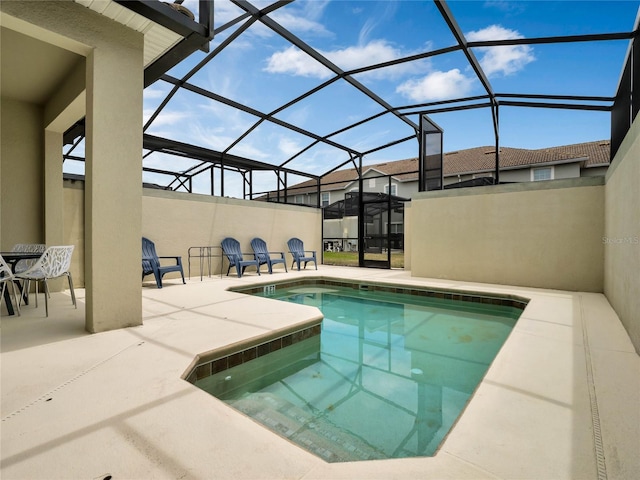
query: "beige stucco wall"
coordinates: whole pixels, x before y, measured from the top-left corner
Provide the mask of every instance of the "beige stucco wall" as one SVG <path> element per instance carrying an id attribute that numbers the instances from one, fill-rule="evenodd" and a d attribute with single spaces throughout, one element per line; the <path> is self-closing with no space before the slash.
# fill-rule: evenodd
<path id="1" fill-rule="evenodd" d="M 410 211 L 411 261 L 412 274 L 418 276 L 557 289 L 602 292 L 603 286 L 604 178 L 589 178 L 472 188 L 447 191 L 420 193 L 413 199 Z"/>
<path id="2" fill-rule="evenodd" d="M 270 251 L 282 251 L 286 253 L 288 268 L 291 264 L 286 244 L 288 239 L 295 236 L 301 238 L 305 245 L 305 249 L 317 251 L 319 256 L 322 250 L 321 235 L 321 210 L 280 204 L 247 201 L 237 199 L 187 194 L 160 190 L 144 189 L 142 206 L 143 216 L 142 234 L 154 241 L 159 255 L 182 255 L 186 276 L 188 271 L 187 258 L 188 248 L 192 246 L 219 246 L 223 238 L 228 236 L 236 238 L 240 242 L 243 252 L 252 252 L 250 242 L 253 237 L 261 237 L 266 241 Z M 199 274 L 197 262 L 192 260 L 191 269 L 192 277 Z M 219 273 L 219 259 L 215 258 L 213 266 L 214 271 Z M 274 268 L 282 268 L 280 264 Z M 225 274 L 227 265 L 225 260 Z"/>
<path id="3" fill-rule="evenodd" d="M 84 226 L 84 182 L 72 182 L 64 181 L 64 220 L 63 243 L 67 245 L 74 245 L 75 247 L 71 267 L 71 272 L 75 286 L 80 287 L 85 287 L 85 272 L 84 268 L 85 264 L 84 259 L 85 255 L 84 240 L 85 231 Z"/>
<path id="4" fill-rule="evenodd" d="M 605 190 L 605 227 L 603 239 L 604 247 L 604 292 L 626 328 L 637 351 L 640 352 L 640 116 L 638 116 L 618 151 L 607 174 Z"/>
<path id="5" fill-rule="evenodd" d="M 42 108 L 33 104 L 3 97 L 0 101 L 1 120 L 0 139 L 0 226 L 0 247 L 2 251 L 10 250 L 15 243 L 41 243 L 44 235 L 43 228 L 43 183 L 41 174 L 43 159 L 43 133 L 41 128 L 43 115 Z"/>
<path id="6" fill-rule="evenodd" d="M 271 251 L 284 251 L 287 259 L 287 266 L 291 266 L 291 258 L 287 252 L 286 241 L 293 236 L 301 238 L 305 244 L 305 249 L 314 249 L 321 253 L 321 210 L 295 206 L 198 195 L 150 189 L 144 189 L 142 204 L 142 234 L 155 242 L 158 255 L 182 255 L 185 276 L 188 275 L 188 249 L 192 246 L 219 246 L 224 236 L 231 236 L 240 241 L 244 251 L 251 252 L 250 241 L 255 236 L 263 237 Z M 84 183 L 80 181 L 65 181 L 65 241 L 76 246 L 76 252 L 72 266 L 72 273 L 77 284 L 81 286 L 84 282 L 83 271 L 84 234 L 83 207 Z M 191 261 L 191 275 L 194 280 L 200 276 L 198 259 Z M 220 270 L 220 258 L 214 258 L 212 268 L 217 275 Z M 164 278 L 179 278 L 179 274 L 169 273 Z M 144 281 L 153 284 L 153 276 L 147 276 Z M 275 269 L 281 269 L 282 265 L 276 265 Z M 225 274 L 227 264 L 225 260 Z"/>

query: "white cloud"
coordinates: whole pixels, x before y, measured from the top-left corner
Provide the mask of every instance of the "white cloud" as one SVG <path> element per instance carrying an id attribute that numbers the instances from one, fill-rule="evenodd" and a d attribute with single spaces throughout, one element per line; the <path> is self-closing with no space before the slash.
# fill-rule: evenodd
<path id="1" fill-rule="evenodd" d="M 433 72 L 426 76 L 420 79 L 412 79 L 403 83 L 396 88 L 397 92 L 416 102 L 432 101 L 465 96 L 471 91 L 473 80 L 461 73 L 459 69 L 453 69 L 446 72 L 439 71 Z"/>
<path id="2" fill-rule="evenodd" d="M 384 40 L 373 40 L 368 43 L 326 53 L 326 56 L 332 61 L 345 70 L 350 70 L 369 65 L 381 63 L 394 60 L 407 55 Z M 407 64 L 401 67 L 406 68 Z"/>
<path id="3" fill-rule="evenodd" d="M 154 128 L 176 125 L 182 123 L 186 119 L 190 117 L 190 114 L 187 112 L 171 111 L 162 110 L 159 114 L 154 120 L 152 124 Z M 143 115 L 144 123 L 146 123 L 151 116 L 155 111 L 155 109 L 144 109 Z"/>
<path id="4" fill-rule="evenodd" d="M 525 65 L 535 60 L 533 53 L 533 48 L 527 45 L 517 45 L 513 46 L 483 47 L 475 49 L 482 54 L 479 59 L 481 65 L 484 71 L 487 76 L 500 75 L 511 75 L 523 69 Z M 515 39 L 524 38 L 517 31 L 504 28 L 498 25 L 492 25 L 488 27 L 480 30 L 468 32 L 465 36 L 469 42 L 477 41 Z"/>
<path id="5" fill-rule="evenodd" d="M 169 89 L 163 88 L 159 88 L 154 86 L 150 86 L 145 89 L 143 93 L 144 95 L 144 99 L 150 99 L 165 98 L 168 93 Z"/>
<path id="6" fill-rule="evenodd" d="M 318 21 L 321 17 L 329 1 L 314 0 L 309 2 L 297 3 L 289 5 L 285 8 L 279 8 L 270 13 L 269 17 L 287 29 L 298 34 L 309 34 L 317 36 L 333 36 L 332 32 L 328 31 L 324 25 Z M 230 2 L 214 2 L 215 10 L 216 25 L 227 23 L 242 15 L 244 11 Z M 276 34 L 261 22 L 257 21 L 250 28 L 248 33 L 261 38 L 268 38 Z M 256 1 L 251 2 L 257 9 L 264 9 L 273 2 L 269 0 L 264 2 Z"/>
<path id="7" fill-rule="evenodd" d="M 331 76 L 331 71 L 294 46 L 290 46 L 284 50 L 274 53 L 268 60 L 267 66 L 265 70 L 270 73 L 286 73 L 298 76 L 313 77 L 323 79 L 327 78 Z"/>
<path id="8" fill-rule="evenodd" d="M 216 25 L 222 25 L 227 23 L 238 17 L 244 13 L 242 10 L 231 2 L 221 1 L 213 2 L 214 8 L 214 16 Z"/>
<path id="9" fill-rule="evenodd" d="M 370 65 L 391 61 L 409 55 L 384 40 L 373 40 L 366 44 L 348 47 L 331 51 L 318 50 L 322 55 L 342 69 L 347 71 Z M 291 46 L 284 50 L 274 53 L 268 60 L 266 71 L 272 73 L 279 73 L 323 79 L 327 79 L 332 75 L 331 71 L 323 66 L 311 57 L 295 47 Z M 379 78 L 397 77 L 403 74 L 424 71 L 428 63 L 424 61 L 417 61 L 398 65 L 366 73 L 367 75 Z"/>
<path id="10" fill-rule="evenodd" d="M 398 2 L 387 0 L 388 1 L 378 3 L 374 9 L 372 14 L 364 23 L 359 32 L 359 43 L 363 44 L 367 42 L 371 34 L 376 30 L 379 25 L 384 25 L 393 20 L 398 7 Z"/>
<path id="11" fill-rule="evenodd" d="M 289 138 L 281 137 L 278 143 L 278 148 L 280 152 L 282 152 L 285 158 L 289 158 L 298 153 L 302 148 L 297 142 Z"/>
<path id="12" fill-rule="evenodd" d="M 270 155 L 266 153 L 261 149 L 245 142 L 241 142 L 230 150 L 232 154 L 247 158 L 261 161 L 269 163 Z"/>
<path id="13" fill-rule="evenodd" d="M 280 12 L 276 11 L 271 16 L 275 21 L 292 32 L 303 33 L 311 33 L 317 35 L 325 36 L 332 35 L 321 23 L 287 12 Z"/>
<path id="14" fill-rule="evenodd" d="M 322 17 L 327 6 L 330 2 L 326 0 L 315 0 L 301 3 L 296 2 L 289 5 L 285 8 L 280 8 L 274 11 L 270 16 L 278 23 L 292 32 L 326 36 L 334 35 L 323 26 L 319 21 Z"/>

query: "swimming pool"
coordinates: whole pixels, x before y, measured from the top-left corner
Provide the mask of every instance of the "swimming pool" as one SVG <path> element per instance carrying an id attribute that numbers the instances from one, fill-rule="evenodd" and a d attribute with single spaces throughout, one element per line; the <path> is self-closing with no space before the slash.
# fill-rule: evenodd
<path id="1" fill-rule="evenodd" d="M 287 288 L 265 288 L 257 294 L 281 300 L 319 307 L 324 316 L 321 329 L 309 329 L 288 346 L 265 354 L 194 380 L 196 385 L 272 430 L 329 462 L 335 462 L 433 455 L 467 403 L 512 329 L 524 306 L 511 301 L 464 301 L 388 291 L 370 291 L 368 286 L 298 285 Z"/>

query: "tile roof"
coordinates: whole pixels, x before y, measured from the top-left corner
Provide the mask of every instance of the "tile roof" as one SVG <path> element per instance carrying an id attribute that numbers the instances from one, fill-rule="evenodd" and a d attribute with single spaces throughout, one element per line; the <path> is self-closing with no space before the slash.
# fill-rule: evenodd
<path id="1" fill-rule="evenodd" d="M 610 145 L 609 140 L 596 141 L 534 150 L 506 147 L 500 147 L 500 161 L 501 169 L 523 168 L 532 165 L 572 162 L 577 161 L 583 162 L 583 168 L 605 165 L 609 165 Z M 469 149 L 444 153 L 444 176 L 470 174 L 495 170 L 495 147 L 489 146 L 482 146 Z M 399 181 L 407 181 L 418 180 L 418 158 L 413 158 L 364 166 L 364 173 L 374 170 L 384 175 L 392 175 Z M 344 189 L 348 184 L 357 180 L 356 170 L 354 168 L 335 171 L 322 178 L 323 191 Z M 308 181 L 295 185 L 295 193 L 315 192 L 316 185 L 314 181 Z"/>

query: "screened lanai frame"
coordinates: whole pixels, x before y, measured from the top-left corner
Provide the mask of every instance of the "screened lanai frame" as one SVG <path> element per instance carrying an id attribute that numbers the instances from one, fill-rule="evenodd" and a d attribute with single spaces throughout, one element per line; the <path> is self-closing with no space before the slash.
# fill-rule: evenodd
<path id="1" fill-rule="evenodd" d="M 640 46 L 637 19 L 632 31 L 481 41 L 469 41 L 465 36 L 448 4 L 441 0 L 433 2 L 454 39 L 453 45 L 431 49 L 402 58 L 347 70 L 343 70 L 325 56 L 276 21 L 271 15 L 294 1 L 276 1 L 259 9 L 253 1 L 229 0 L 240 13 L 232 20 L 211 30 L 208 37 L 225 36 L 223 40 L 181 76 L 176 76 L 167 68 L 162 71 L 158 66 L 146 76 L 145 86 L 162 84 L 170 90 L 144 124 L 143 172 L 164 179 L 160 183 L 163 188 L 193 192 L 196 180 L 208 184 L 210 195 L 226 196 L 225 179 L 230 173 L 242 177 L 242 197 L 248 199 L 263 199 L 268 191 L 271 201 L 292 203 L 291 186 L 307 180 L 315 181 L 318 189 L 317 204 L 319 208 L 322 178 L 335 170 L 353 167 L 361 175 L 365 156 L 408 142 L 416 142 L 416 158 L 418 154 L 419 119 L 433 114 L 481 109 L 489 109 L 495 145 L 495 178 L 499 180 L 500 160 L 500 110 L 505 107 L 581 110 L 611 113 L 611 155 L 612 158 L 640 107 L 640 95 L 632 93 L 640 91 Z M 532 94 L 524 92 L 496 92 L 473 50 L 488 47 L 542 45 L 611 41 L 629 41 L 626 65 L 615 96 L 548 94 Z M 283 41 L 308 55 L 332 75 L 287 102 L 267 112 L 191 82 L 192 78 L 208 67 L 212 60 L 242 38 L 243 33 L 256 25 L 267 28 Z M 369 73 L 453 54 L 464 56 L 484 92 L 478 95 L 424 103 L 393 105 L 358 79 Z M 232 138 L 224 148 L 215 149 L 185 143 L 152 133 L 154 123 L 174 96 L 188 91 L 192 98 L 221 105 L 252 120 L 244 131 Z M 320 132 L 284 119 L 281 113 L 319 92 L 338 86 L 352 89 L 372 104 L 376 111 L 328 132 Z M 305 141 L 295 153 L 275 164 L 231 152 L 242 140 L 264 125 L 290 132 Z M 361 148 L 337 140 L 356 129 L 372 125 L 381 119 L 391 119 L 406 126 L 406 135 Z M 312 152 L 321 148 L 335 151 L 336 163 L 318 173 L 305 169 L 291 167 L 295 162 L 308 156 L 303 165 L 313 161 Z M 69 130 L 64 140 L 72 145 L 64 154 L 65 159 L 83 161 L 82 155 L 73 151 L 81 142 L 82 123 Z M 212 25 L 215 0 L 200 0 L 195 23 Z M 159 155 L 172 159 L 172 168 L 157 168 L 145 166 L 145 160 Z M 115 1 L 144 15 L 150 2 L 135 0 Z M 262 191 L 256 187 L 254 179 L 264 174 L 273 178 L 277 187 Z"/>

